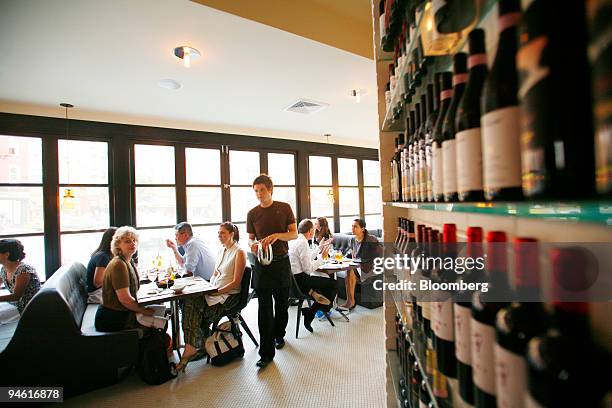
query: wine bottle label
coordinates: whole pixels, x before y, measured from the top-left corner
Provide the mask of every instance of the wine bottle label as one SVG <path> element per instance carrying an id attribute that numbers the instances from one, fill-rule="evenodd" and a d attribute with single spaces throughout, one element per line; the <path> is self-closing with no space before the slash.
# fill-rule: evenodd
<path id="1" fill-rule="evenodd" d="M 510 408 L 523 408 L 524 404 L 524 396 L 527 390 L 527 386 L 526 382 L 527 372 L 526 363 L 524 358 L 496 344 L 494 353 L 495 359 L 496 393 L 498 406 Z"/>
<path id="2" fill-rule="evenodd" d="M 457 163 L 461 165 L 457 165 L 457 188 L 459 193 L 473 191 L 479 191 L 483 189 L 482 176 L 482 161 L 481 138 L 481 128 L 473 128 L 456 133 Z"/>
<path id="3" fill-rule="evenodd" d="M 521 160 L 522 158 L 522 182 L 524 194 L 528 196 L 539 193 L 545 190 L 546 173 L 545 172 L 544 150 L 539 147 L 531 147 L 530 145 L 522 146 Z"/>
<path id="4" fill-rule="evenodd" d="M 457 359 L 464 364 L 471 365 L 471 339 L 470 334 L 471 308 L 455 304 L 454 309 L 455 342 L 455 351 Z"/>
<path id="5" fill-rule="evenodd" d="M 453 94 L 453 90 L 451 89 L 447 89 L 449 90 L 445 90 L 441 91 L 440 96 L 441 101 L 452 98 Z"/>
<path id="6" fill-rule="evenodd" d="M 521 81 L 518 93 L 520 99 L 524 99 L 531 89 L 537 85 L 541 81 L 548 77 L 551 68 L 540 64 L 543 52 L 548 44 L 548 38 L 545 36 L 540 36 L 533 39 L 528 43 L 522 46 L 517 53 L 517 67 L 521 72 Z"/>
<path id="7" fill-rule="evenodd" d="M 482 126 L 484 185 L 486 189 L 495 189 L 515 187 L 521 187 L 520 146 L 520 107 L 512 106 L 485 113 L 481 118 Z"/>
<path id="8" fill-rule="evenodd" d="M 482 54 L 478 54 L 470 55 L 468 58 L 468 68 L 470 69 L 476 66 L 481 65 L 486 65 L 487 63 L 487 58 L 485 53 L 480 53 Z"/>
<path id="9" fill-rule="evenodd" d="M 521 12 L 514 12 L 512 13 L 508 13 L 503 15 L 499 17 L 498 22 L 498 32 L 500 33 L 511 27 L 515 27 L 520 23 L 521 17 Z"/>
<path id="10" fill-rule="evenodd" d="M 434 332 L 438 338 L 447 341 L 454 341 L 453 303 L 451 298 L 443 302 L 436 302 L 432 303 L 432 308 L 436 309 L 436 319 L 435 323 L 432 321 Z"/>
<path id="11" fill-rule="evenodd" d="M 454 139 L 446 140 L 442 143 L 442 158 L 444 163 L 443 170 L 443 191 L 445 195 L 449 194 L 453 194 L 457 192 L 456 156 L 456 144 Z"/>
<path id="12" fill-rule="evenodd" d="M 379 18 L 379 24 L 380 34 L 381 44 L 382 42 L 382 41 L 386 35 L 386 34 L 385 13 L 382 13 Z"/>
<path id="13" fill-rule="evenodd" d="M 453 75 L 452 82 L 454 87 L 459 84 L 461 84 L 467 82 L 468 76 L 468 74 L 467 73 L 463 73 L 461 74 L 457 74 Z"/>
<path id="14" fill-rule="evenodd" d="M 495 333 L 493 326 L 483 324 L 475 319 L 471 319 L 471 349 L 472 353 L 473 383 L 483 391 L 495 396 L 495 376 L 494 355 Z"/>
<path id="15" fill-rule="evenodd" d="M 422 304 L 422 315 L 426 320 L 430 320 L 431 322 L 431 303 L 433 302 L 427 301 L 423 301 Z"/>
<path id="16" fill-rule="evenodd" d="M 437 146 L 437 144 L 434 144 L 432 154 L 432 191 L 434 196 L 438 196 L 443 194 L 443 161 L 442 148 Z"/>
<path id="17" fill-rule="evenodd" d="M 596 130 L 595 136 L 596 172 L 596 177 L 597 191 L 602 194 L 612 191 L 612 127 L 604 123 L 600 123 Z"/>

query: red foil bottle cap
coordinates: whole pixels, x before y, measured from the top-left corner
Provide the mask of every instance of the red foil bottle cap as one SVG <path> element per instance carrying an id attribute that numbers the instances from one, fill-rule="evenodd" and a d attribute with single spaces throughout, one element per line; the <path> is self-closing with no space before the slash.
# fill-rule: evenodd
<path id="1" fill-rule="evenodd" d="M 481 227 L 468 227 L 466 231 L 467 240 L 466 251 L 466 256 L 470 258 L 475 258 L 482 257 L 484 250 L 482 242 L 483 238 L 483 231 Z"/>
<path id="2" fill-rule="evenodd" d="M 417 240 L 419 243 L 423 243 L 424 241 L 425 235 L 424 237 L 425 229 L 425 225 L 421 224 L 418 224 L 417 227 Z"/>
<path id="3" fill-rule="evenodd" d="M 486 236 L 487 244 L 487 269 L 490 271 L 497 271 L 501 272 L 507 270 L 507 256 L 506 245 L 500 243 L 508 242 L 504 231 L 489 231 Z"/>
<path id="4" fill-rule="evenodd" d="M 443 238 L 444 236 L 443 242 L 447 243 L 456 242 L 457 242 L 456 229 L 456 225 L 454 224 L 444 224 L 443 227 Z"/>
<path id="5" fill-rule="evenodd" d="M 431 227 L 426 227 L 425 230 L 425 241 L 429 242 L 433 242 L 432 241 L 433 234 L 432 233 L 433 231 Z"/>
<path id="6" fill-rule="evenodd" d="M 540 274 L 539 263 L 539 249 L 538 240 L 534 238 L 522 237 L 516 237 L 514 241 L 516 287 L 535 288 L 539 287 Z"/>
<path id="7" fill-rule="evenodd" d="M 582 248 L 574 247 L 568 248 L 554 248 L 550 250 L 552 264 L 553 278 L 553 302 L 556 308 L 575 314 L 587 314 L 588 310 L 588 305 L 585 301 L 586 292 L 595 281 L 597 277 L 597 270 L 593 266 L 592 258 L 590 259 L 588 251 Z"/>
<path id="8" fill-rule="evenodd" d="M 466 231 L 467 241 L 468 242 L 482 242 L 483 238 L 483 231 L 481 227 L 468 227 Z"/>

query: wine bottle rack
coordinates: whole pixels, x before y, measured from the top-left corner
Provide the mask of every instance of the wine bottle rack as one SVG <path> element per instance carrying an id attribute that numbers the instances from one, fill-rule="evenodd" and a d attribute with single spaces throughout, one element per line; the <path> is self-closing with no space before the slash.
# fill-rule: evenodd
<path id="1" fill-rule="evenodd" d="M 408 338 L 410 347 L 413 351 L 421 376 L 425 381 L 427 390 L 429 395 L 432 407 L 439 408 L 433 392 L 433 386 L 430 379 L 427 374 L 425 367 L 422 363 L 417 350 L 413 337 L 409 333 Z M 403 292 L 396 291 L 392 291 L 393 300 L 398 313 L 400 314 L 404 323 L 410 320 L 408 316 L 405 315 L 405 308 L 402 306 L 405 300 L 401 298 Z M 397 377 L 393 378 L 396 395 L 399 395 L 399 362 L 395 353 L 395 351 L 392 351 L 394 359 L 390 358 L 390 363 L 395 361 Z M 396 276 L 385 276 L 385 282 L 397 282 Z"/>
<path id="2" fill-rule="evenodd" d="M 423 203 L 401 202 L 385 202 L 384 206 L 421 210 L 491 215 L 530 218 L 571 222 L 584 222 L 612 226 L 612 201 L 607 200 L 595 201 L 559 202 L 488 202 L 466 203 Z"/>

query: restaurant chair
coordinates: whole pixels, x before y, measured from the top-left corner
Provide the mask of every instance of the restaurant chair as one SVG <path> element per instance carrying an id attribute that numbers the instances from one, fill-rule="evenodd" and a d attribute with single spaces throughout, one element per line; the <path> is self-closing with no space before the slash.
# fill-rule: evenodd
<path id="1" fill-rule="evenodd" d="M 314 299 L 310 296 L 303 293 L 299 287 L 296 280 L 292 272 L 291 276 L 294 293 L 298 299 L 298 305 L 296 327 L 296 338 L 298 338 L 299 334 L 300 323 L 304 301 L 307 301 L 309 307 L 312 306 Z M 331 319 L 329 315 L 329 311 L 323 313 L 325 317 L 331 325 L 331 326 L 335 327 L 335 325 Z"/>
<path id="2" fill-rule="evenodd" d="M 255 291 L 250 292 L 251 272 L 251 267 L 246 265 L 241 282 L 240 299 L 238 305 L 226 312 L 224 316 L 215 321 L 212 326 L 212 330 L 214 331 L 223 317 L 227 317 L 231 321 L 238 321 L 257 348 L 259 345 L 247 324 L 240 312 L 244 309 L 252 298 Z"/>

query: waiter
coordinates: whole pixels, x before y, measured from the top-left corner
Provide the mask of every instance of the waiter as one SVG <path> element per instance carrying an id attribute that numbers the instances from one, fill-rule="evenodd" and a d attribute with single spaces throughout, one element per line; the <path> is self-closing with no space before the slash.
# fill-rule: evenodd
<path id="1" fill-rule="evenodd" d="M 289 204 L 272 200 L 273 184 L 269 176 L 262 174 L 253 181 L 253 188 L 260 204 L 249 211 L 247 217 L 247 232 L 249 236 L 249 245 L 252 252 L 257 256 L 259 242 L 265 249 L 272 245 L 273 259 L 269 265 L 265 266 L 255 260 L 253 267 L 253 278 L 252 285 L 257 294 L 259 306 L 258 315 L 258 323 L 260 335 L 260 345 L 259 352 L 261 359 L 256 363 L 260 369 L 265 367 L 274 359 L 275 349 L 282 349 L 285 344 L 284 337 L 288 319 L 288 304 L 289 290 L 291 286 L 291 268 L 288 253 L 288 241 L 296 239 L 298 235 L 295 217 Z"/>

